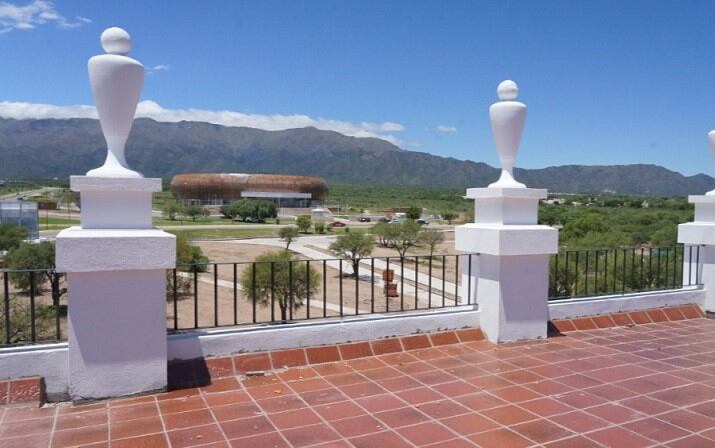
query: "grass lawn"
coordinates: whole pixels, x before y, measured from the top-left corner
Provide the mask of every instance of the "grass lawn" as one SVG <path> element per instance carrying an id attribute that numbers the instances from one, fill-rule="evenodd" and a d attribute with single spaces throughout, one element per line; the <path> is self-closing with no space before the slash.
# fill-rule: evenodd
<path id="1" fill-rule="evenodd" d="M 249 238 L 272 237 L 277 237 L 279 228 L 278 227 L 256 228 L 241 228 L 238 225 L 236 229 L 202 229 L 180 230 L 171 231 L 170 233 L 185 235 L 189 240 L 206 239 L 230 239 Z"/>

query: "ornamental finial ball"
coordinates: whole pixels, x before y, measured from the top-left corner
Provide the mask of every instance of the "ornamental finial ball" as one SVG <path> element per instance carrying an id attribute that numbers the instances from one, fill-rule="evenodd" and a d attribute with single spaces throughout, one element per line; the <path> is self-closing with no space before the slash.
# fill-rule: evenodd
<path id="1" fill-rule="evenodd" d="M 514 100 L 518 97 L 519 90 L 517 85 L 514 81 L 510 80 L 505 80 L 500 83 L 497 88 L 498 98 L 505 101 Z"/>
<path id="2" fill-rule="evenodd" d="M 132 44 L 131 42 L 131 38 L 128 32 L 121 28 L 117 27 L 110 27 L 101 34 L 101 43 L 104 50 L 109 54 L 126 55 L 131 49 Z"/>

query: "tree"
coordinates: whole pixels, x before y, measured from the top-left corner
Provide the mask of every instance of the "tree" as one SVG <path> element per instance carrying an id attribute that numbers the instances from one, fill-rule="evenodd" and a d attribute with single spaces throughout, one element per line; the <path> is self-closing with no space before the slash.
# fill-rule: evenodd
<path id="1" fill-rule="evenodd" d="M 430 258 L 433 256 L 436 246 L 444 241 L 444 235 L 441 231 L 434 229 L 423 229 L 419 234 L 419 243 L 428 246 Z"/>
<path id="2" fill-rule="evenodd" d="M 11 273 L 10 278 L 15 286 L 19 289 L 25 292 L 30 293 L 32 289 L 32 284 L 34 281 L 34 293 L 38 294 L 42 291 L 42 287 L 46 281 L 52 282 L 57 280 L 57 275 L 55 271 L 55 246 L 53 242 L 45 241 L 38 243 L 23 243 L 9 252 L 5 259 L 5 263 L 9 269 L 19 271 L 27 271 L 29 272 L 15 272 Z M 65 291 L 60 291 L 61 296 Z M 33 272 L 33 276 L 29 271 Z"/>
<path id="3" fill-rule="evenodd" d="M 279 251 L 258 256 L 249 268 L 243 270 L 240 279 L 240 283 L 243 290 L 249 292 L 243 296 L 248 300 L 253 300 L 254 292 L 257 303 L 263 306 L 270 306 L 272 298 L 276 301 L 281 313 L 281 320 L 285 322 L 289 319 L 288 310 L 296 310 L 303 306 L 303 299 L 309 293 L 313 294 L 317 292 L 321 279 L 320 274 L 312 267 L 306 269 L 304 263 L 296 263 L 297 259 L 289 251 Z"/>
<path id="4" fill-rule="evenodd" d="M 229 204 L 222 205 L 220 208 L 220 211 L 225 218 L 233 220 L 239 216 L 239 202 L 234 201 Z"/>
<path id="5" fill-rule="evenodd" d="M 167 201 L 162 209 L 162 215 L 166 218 L 172 221 L 176 219 L 176 216 L 182 212 L 183 208 L 181 205 L 174 201 Z"/>
<path id="6" fill-rule="evenodd" d="M 320 234 L 324 234 L 326 230 L 325 231 L 326 228 L 325 223 L 321 222 L 317 222 L 315 223 L 314 224 L 314 229 L 315 233 Z"/>
<path id="7" fill-rule="evenodd" d="M 252 220 L 262 222 L 269 218 L 275 218 L 277 215 L 277 210 L 274 203 L 271 201 L 260 199 L 242 199 L 231 203 L 221 207 L 221 213 L 226 217 L 230 219 L 236 219 L 240 217 L 243 221 Z"/>
<path id="8" fill-rule="evenodd" d="M 206 272 L 208 269 L 208 258 L 203 253 L 201 248 L 190 244 L 184 233 L 176 233 L 176 259 L 177 266 L 175 270 L 185 272 Z M 176 281 L 176 292 L 184 294 L 190 292 L 192 285 L 192 281 L 190 276 L 182 275 L 177 272 Z M 167 300 L 173 298 L 174 284 L 174 276 L 172 271 L 167 270 L 166 283 Z"/>
<path id="9" fill-rule="evenodd" d="M 177 267 L 178 270 L 194 272 L 193 271 L 203 272 L 207 271 L 208 259 L 203 253 L 202 250 L 199 246 L 191 245 L 186 236 L 182 233 L 176 233 L 176 241 Z"/>
<path id="10" fill-rule="evenodd" d="M 451 225 L 453 220 L 457 217 L 457 214 L 451 211 L 447 211 L 447 212 L 442 213 L 442 218 L 447 221 L 449 225 Z"/>
<path id="11" fill-rule="evenodd" d="M 399 233 L 400 224 L 390 224 L 382 222 L 375 225 L 371 228 L 371 233 L 378 239 L 378 244 L 383 247 L 392 247 Z"/>
<path id="12" fill-rule="evenodd" d="M 400 224 L 392 224 L 392 226 L 397 226 L 396 237 L 393 244 L 393 248 L 398 251 L 400 258 L 404 258 L 407 251 L 417 243 L 420 234 L 421 228 L 415 221 L 409 219 Z"/>
<path id="13" fill-rule="evenodd" d="M 192 221 L 196 221 L 200 217 L 207 217 L 211 214 L 206 208 L 196 205 L 193 205 L 186 207 L 184 212 Z"/>
<path id="14" fill-rule="evenodd" d="M 408 208 L 406 212 L 406 218 L 410 220 L 416 220 L 420 218 L 422 213 L 422 209 L 418 207 L 413 206 Z"/>
<path id="15" fill-rule="evenodd" d="M 365 233 L 355 232 L 351 232 L 339 236 L 328 248 L 339 257 L 352 260 L 353 275 L 357 277 L 359 272 L 359 259 L 370 256 L 373 250 L 374 239 L 372 235 Z"/>
<path id="16" fill-rule="evenodd" d="M 301 233 L 307 233 L 312 225 L 312 220 L 310 215 L 299 215 L 296 220 L 296 223 L 298 228 Z"/>
<path id="17" fill-rule="evenodd" d="M 28 235 L 27 230 L 23 227 L 10 224 L 0 224 L 0 251 L 9 251 L 18 247 Z"/>
<path id="18" fill-rule="evenodd" d="M 279 229 L 279 236 L 282 241 L 286 243 L 286 251 L 288 251 L 291 243 L 296 240 L 299 234 L 298 228 L 295 226 L 289 226 Z"/>

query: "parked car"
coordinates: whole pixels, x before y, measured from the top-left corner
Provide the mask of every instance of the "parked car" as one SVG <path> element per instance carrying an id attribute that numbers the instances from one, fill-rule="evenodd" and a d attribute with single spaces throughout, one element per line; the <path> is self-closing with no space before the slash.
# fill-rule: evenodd
<path id="1" fill-rule="evenodd" d="M 418 225 L 426 225 L 428 224 L 427 221 L 421 218 L 420 218 L 415 221 Z"/>
<path id="2" fill-rule="evenodd" d="M 359 222 L 371 222 L 371 218 L 369 217 L 362 216 L 359 218 Z"/>
<path id="3" fill-rule="evenodd" d="M 340 221 L 334 221 L 330 224 L 331 226 L 332 227 L 346 227 L 346 224 Z"/>

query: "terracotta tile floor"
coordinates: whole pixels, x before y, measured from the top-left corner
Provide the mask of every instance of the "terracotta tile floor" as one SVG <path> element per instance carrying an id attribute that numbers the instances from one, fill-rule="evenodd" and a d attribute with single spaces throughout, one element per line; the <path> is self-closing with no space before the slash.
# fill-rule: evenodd
<path id="1" fill-rule="evenodd" d="M 179 390 L 157 395 L 78 406 L 50 405 L 42 408 L 14 407 L 0 408 L 0 447 L 66 447 L 70 446 L 113 447 L 356 447 L 360 448 L 439 447 L 622 447 L 634 448 L 651 446 L 678 447 L 715 447 L 715 320 L 698 319 L 575 332 L 546 340 L 497 346 L 484 341 L 472 342 L 293 369 L 261 378 L 226 377 L 205 388 Z"/>

